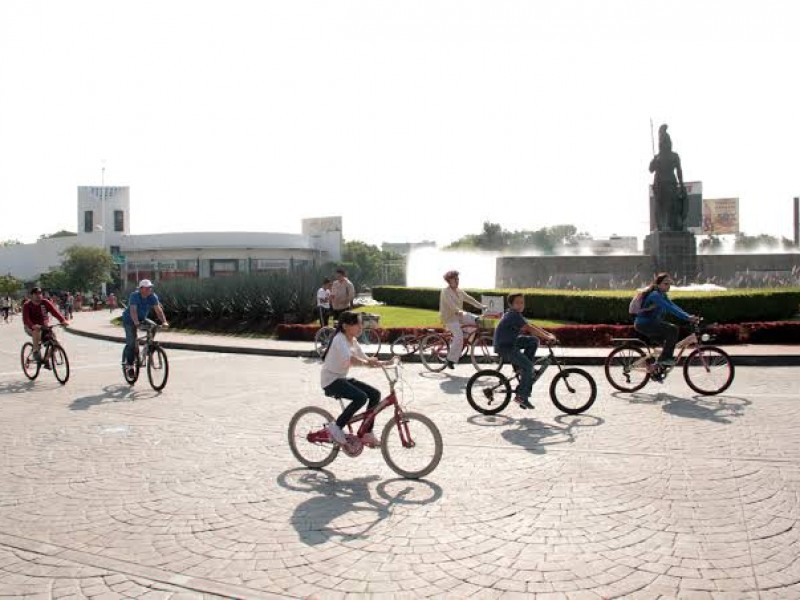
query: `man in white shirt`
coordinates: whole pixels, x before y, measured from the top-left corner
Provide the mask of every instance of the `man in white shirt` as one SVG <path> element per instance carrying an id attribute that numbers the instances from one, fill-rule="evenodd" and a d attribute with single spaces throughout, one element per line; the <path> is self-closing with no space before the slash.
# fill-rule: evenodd
<path id="1" fill-rule="evenodd" d="M 332 283 L 330 301 L 334 318 L 337 319 L 342 312 L 352 308 L 355 295 L 354 285 L 346 276 L 346 271 L 341 267 L 336 269 L 336 279 Z"/>
<path id="2" fill-rule="evenodd" d="M 448 285 L 440 292 L 440 318 L 446 329 L 452 333 L 449 351 L 447 358 L 447 368 L 454 369 L 455 363 L 459 361 L 463 347 L 464 337 L 462 325 L 475 325 L 477 318 L 473 315 L 463 310 L 464 301 L 478 308 L 485 309 L 483 304 L 459 288 L 459 272 L 454 270 L 445 273 L 444 278 Z"/>

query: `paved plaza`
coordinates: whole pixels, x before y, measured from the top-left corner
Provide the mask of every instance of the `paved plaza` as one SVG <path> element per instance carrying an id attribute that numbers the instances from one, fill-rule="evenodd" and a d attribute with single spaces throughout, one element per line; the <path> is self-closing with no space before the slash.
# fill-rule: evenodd
<path id="1" fill-rule="evenodd" d="M 314 403 L 335 411 L 337 403 L 323 397 L 318 387 L 319 363 L 311 359 L 238 355 L 169 350 L 172 370 L 166 390 L 158 395 L 142 379 L 133 389 L 122 381 L 119 344 L 60 333 L 72 363 L 72 379 L 62 387 L 48 371 L 29 383 L 20 370 L 21 324 L 0 327 L 0 597 L 29 598 L 545 598 L 549 599 L 652 598 L 800 598 L 800 397 L 796 367 L 739 367 L 733 386 L 722 397 L 696 398 L 677 372 L 663 385 L 652 383 L 634 395 L 614 393 L 598 367 L 587 367 L 598 383 L 598 401 L 585 416 L 560 415 L 546 396 L 549 374 L 534 388 L 534 412 L 511 407 L 495 418 L 477 416 L 466 403 L 464 389 L 473 367 L 463 364 L 452 374 L 426 374 L 417 363 L 406 367 L 403 394 L 409 408 L 434 418 L 444 437 L 444 455 L 438 468 L 424 481 L 399 480 L 374 449 L 353 460 L 343 455 L 321 472 L 300 468 L 286 444 L 287 423 L 297 408 Z M 358 376 L 386 390 L 380 371 L 359 370 Z"/>

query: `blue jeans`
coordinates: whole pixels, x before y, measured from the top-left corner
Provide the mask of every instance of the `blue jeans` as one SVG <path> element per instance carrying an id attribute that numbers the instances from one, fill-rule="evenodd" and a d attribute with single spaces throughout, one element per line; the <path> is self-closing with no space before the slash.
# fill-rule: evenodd
<path id="1" fill-rule="evenodd" d="M 135 325 L 131 322 L 123 320 L 123 324 L 125 331 L 125 335 L 126 341 L 123 355 L 123 359 L 126 364 L 131 365 L 134 363 L 135 353 L 135 347 L 137 330 Z"/>
<path id="2" fill-rule="evenodd" d="M 533 366 L 535 355 L 539 345 L 539 341 L 537 337 L 533 336 L 525 336 L 521 335 L 516 338 L 513 348 L 498 348 L 497 351 L 504 361 L 508 362 L 517 367 L 520 373 L 520 382 L 517 391 L 517 395 L 526 400 L 530 398 L 533 382 Z"/>
<path id="3" fill-rule="evenodd" d="M 353 400 L 336 420 L 336 424 L 341 428 L 344 428 L 357 412 L 368 402 L 368 408 L 373 408 L 380 402 L 380 392 L 376 389 L 369 385 L 353 378 L 349 379 L 341 378 L 335 381 L 324 388 L 325 395 L 333 398 L 337 396 L 346 399 Z M 372 431 L 372 423 L 368 430 Z"/>

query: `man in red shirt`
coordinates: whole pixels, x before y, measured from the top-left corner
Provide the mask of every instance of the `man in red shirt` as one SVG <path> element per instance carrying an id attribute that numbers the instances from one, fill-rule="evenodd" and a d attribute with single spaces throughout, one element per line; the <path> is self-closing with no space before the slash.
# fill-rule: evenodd
<path id="1" fill-rule="evenodd" d="M 41 288 L 37 287 L 33 287 L 30 291 L 31 298 L 23 304 L 22 315 L 25 332 L 32 337 L 33 350 L 35 359 L 41 362 L 41 357 L 39 352 L 43 330 L 47 329 L 49 321 L 49 315 L 53 315 L 63 324 L 68 324 L 67 319 L 62 315 L 51 301 L 43 298 Z"/>

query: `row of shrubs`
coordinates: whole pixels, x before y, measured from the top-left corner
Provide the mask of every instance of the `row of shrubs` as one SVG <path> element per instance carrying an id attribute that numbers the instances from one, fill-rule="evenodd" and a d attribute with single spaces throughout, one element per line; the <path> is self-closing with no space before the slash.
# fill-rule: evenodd
<path id="1" fill-rule="evenodd" d="M 711 334 L 716 344 L 726 345 L 747 343 L 760 344 L 800 344 L 800 321 L 784 321 L 782 322 L 747 322 L 739 324 L 719 324 L 707 328 L 707 332 Z M 632 325 L 567 325 L 558 327 L 546 328 L 558 337 L 562 345 L 570 347 L 603 347 L 611 345 L 611 339 L 619 337 L 635 337 L 635 332 Z M 277 338 L 285 341 L 313 341 L 319 325 L 303 325 L 281 324 L 276 327 Z M 378 332 L 383 343 L 390 343 L 402 335 L 411 333 L 420 334 L 431 328 L 378 328 Z M 689 333 L 682 330 L 682 334 Z"/>
<path id="2" fill-rule="evenodd" d="M 632 321 L 627 308 L 636 291 L 580 291 L 537 289 L 470 289 L 466 292 L 479 299 L 481 295 L 505 296 L 513 290 L 525 293 L 525 316 L 532 318 L 573 321 L 579 323 L 607 323 L 624 324 Z M 782 288 L 778 289 L 733 290 L 713 292 L 671 292 L 670 297 L 689 313 L 701 315 L 709 322 L 734 323 L 749 321 L 774 321 L 790 319 L 796 315 L 800 306 L 800 288 Z M 439 305 L 440 288 L 411 288 L 391 286 L 380 286 L 372 289 L 373 298 L 388 305 L 413 307 L 437 310 Z"/>
<path id="3" fill-rule="evenodd" d="M 222 278 L 164 280 L 158 283 L 158 295 L 169 320 L 177 325 L 198 322 L 220 322 L 258 325 L 259 330 L 264 325 L 272 325 L 283 322 L 307 322 L 313 318 L 316 291 L 325 273 L 315 269 L 306 269 L 289 273 L 279 271 L 262 274 L 246 274 Z"/>

